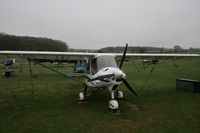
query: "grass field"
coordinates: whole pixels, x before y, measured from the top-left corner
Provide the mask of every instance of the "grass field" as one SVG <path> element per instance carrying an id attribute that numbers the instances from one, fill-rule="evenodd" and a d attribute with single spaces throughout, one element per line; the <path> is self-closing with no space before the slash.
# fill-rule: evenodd
<path id="1" fill-rule="evenodd" d="M 110 99 L 110 93 L 103 91 L 88 98 L 88 102 L 85 104 L 77 104 L 78 94 L 82 89 L 82 86 L 74 81 L 65 78 L 57 74 L 39 66 L 34 66 L 32 65 L 34 78 L 33 79 L 33 89 L 29 72 L 28 65 L 23 65 L 23 71 L 21 74 L 18 68 L 16 68 L 16 76 L 12 78 L 0 78 L 0 133 L 55 133 L 78 132 L 122 132 L 153 133 L 200 133 L 200 93 L 194 93 L 176 90 L 175 83 L 176 78 L 183 77 L 200 80 L 200 58 L 194 59 L 180 59 L 176 60 L 178 68 L 174 67 L 174 64 L 172 60 L 163 60 L 158 64 L 145 85 L 144 82 L 151 69 L 151 67 L 143 71 L 137 72 L 137 70 L 143 67 L 139 61 L 134 61 L 125 62 L 123 69 L 126 72 L 129 83 L 133 86 L 139 95 L 138 97 L 135 96 L 122 85 L 118 88 L 124 91 L 125 99 L 119 101 L 121 114 L 113 114 L 107 111 L 107 103 Z M 62 68 L 62 70 L 68 71 L 72 68 Z M 2 73 L 4 69 L 0 68 L 0 73 Z"/>

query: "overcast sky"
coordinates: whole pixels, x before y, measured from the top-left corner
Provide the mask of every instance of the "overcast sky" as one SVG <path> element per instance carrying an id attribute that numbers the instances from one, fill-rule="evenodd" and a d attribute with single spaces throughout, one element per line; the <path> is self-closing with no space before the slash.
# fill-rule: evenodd
<path id="1" fill-rule="evenodd" d="M 124 46 L 127 41 L 132 46 L 149 46 L 172 47 L 175 45 L 179 45 L 184 48 L 195 47 L 200 47 L 200 0 L 0 0 L 0 32 L 23 36 L 47 37 L 64 41 L 72 48 L 88 48 L 93 49 L 111 46 Z"/>

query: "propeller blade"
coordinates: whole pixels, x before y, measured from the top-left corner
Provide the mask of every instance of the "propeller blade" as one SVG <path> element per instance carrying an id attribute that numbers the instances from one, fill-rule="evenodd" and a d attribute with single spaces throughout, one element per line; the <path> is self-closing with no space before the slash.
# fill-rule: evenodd
<path id="1" fill-rule="evenodd" d="M 126 80 L 122 78 L 123 83 L 124 83 L 129 90 L 137 96 L 139 96 L 137 94 L 132 88 Z"/>
<path id="2" fill-rule="evenodd" d="M 114 85 L 112 89 L 112 90 L 116 90 L 118 86 L 119 85 Z"/>
<path id="3" fill-rule="evenodd" d="M 128 42 L 125 47 L 124 51 L 120 64 L 119 68 L 121 69 L 122 66 L 125 58 L 126 56 L 127 49 L 128 45 Z"/>

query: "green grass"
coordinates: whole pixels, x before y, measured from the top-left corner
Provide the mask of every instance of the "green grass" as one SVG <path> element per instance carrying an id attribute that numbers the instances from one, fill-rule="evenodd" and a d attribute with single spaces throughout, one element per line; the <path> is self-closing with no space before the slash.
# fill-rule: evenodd
<path id="1" fill-rule="evenodd" d="M 12 78 L 0 78 L 0 133 L 7 133 L 12 132 L 19 133 L 23 133 L 47 132 L 51 133 L 82 132 L 124 132 L 153 133 L 157 132 L 166 133 L 177 133 L 200 132 L 199 126 L 200 124 L 200 93 L 194 93 L 177 90 L 175 88 L 175 79 L 179 77 L 183 77 L 200 80 L 200 59 L 179 59 L 175 61 L 182 73 L 181 73 L 175 68 L 172 60 L 164 60 L 159 63 L 151 75 L 147 83 L 142 87 L 147 76 L 151 69 L 151 67 L 143 71 L 137 72 L 136 69 L 142 67 L 141 63 L 137 60 L 126 62 L 123 68 L 127 75 L 128 81 L 135 89 L 140 97 L 136 97 L 127 90 L 123 85 L 118 88 L 124 91 L 125 99 L 120 101 L 119 100 L 121 114 L 113 114 L 108 112 L 107 107 L 107 103 L 110 98 L 110 94 L 106 91 L 101 92 L 88 98 L 88 103 L 84 104 L 77 104 L 78 94 L 83 88 L 80 84 L 65 78 L 39 66 L 33 67 L 32 65 L 34 78 L 33 79 L 33 89 L 31 83 L 28 66 L 26 64 L 23 68 L 23 73 L 19 73 L 19 69 L 16 69 L 16 76 Z M 140 110 L 135 110 L 126 105 L 125 102 L 136 104 L 140 107 Z M 72 68 L 58 68 L 69 72 Z M 2 73 L 4 69 L 0 69 L 0 73 Z"/>

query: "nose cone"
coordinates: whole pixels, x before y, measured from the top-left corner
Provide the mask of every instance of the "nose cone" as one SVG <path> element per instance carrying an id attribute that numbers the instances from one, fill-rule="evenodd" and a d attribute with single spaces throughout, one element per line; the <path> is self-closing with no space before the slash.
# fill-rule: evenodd
<path id="1" fill-rule="evenodd" d="M 122 70 L 118 69 L 116 69 L 114 73 L 116 78 L 125 78 L 126 76 L 126 75 Z"/>
<path id="2" fill-rule="evenodd" d="M 125 79 L 126 77 L 126 75 L 127 74 L 123 73 L 122 78 Z"/>

